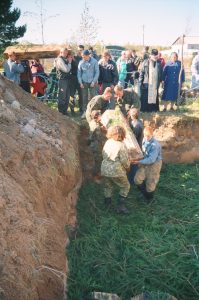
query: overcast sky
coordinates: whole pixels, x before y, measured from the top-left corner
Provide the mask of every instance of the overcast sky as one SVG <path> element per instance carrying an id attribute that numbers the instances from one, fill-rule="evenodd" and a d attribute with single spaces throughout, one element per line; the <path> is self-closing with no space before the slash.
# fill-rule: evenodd
<path id="1" fill-rule="evenodd" d="M 176 38 L 184 33 L 192 36 L 199 35 L 199 0 L 103 0 L 89 0 L 90 14 L 98 20 L 100 25 L 99 32 L 99 36 L 98 40 L 102 41 L 106 44 L 115 44 L 122 45 L 127 43 L 136 44 L 142 44 L 143 38 L 143 24 L 144 26 L 144 34 L 145 44 L 150 45 L 163 45 L 170 46 L 176 39 Z M 72 33 L 77 31 L 80 21 L 80 17 L 84 7 L 85 0 L 42 0 L 43 4 L 45 21 L 44 26 L 44 35 L 45 43 L 63 43 L 70 39 Z M 39 20 L 39 15 L 38 2 L 41 0 L 13 0 L 13 8 L 17 7 L 21 9 L 21 16 L 16 25 L 27 24 L 27 32 L 22 40 L 34 43 L 41 43 L 41 32 Z M 36 14 L 34 16 L 23 16 L 26 11 Z"/>

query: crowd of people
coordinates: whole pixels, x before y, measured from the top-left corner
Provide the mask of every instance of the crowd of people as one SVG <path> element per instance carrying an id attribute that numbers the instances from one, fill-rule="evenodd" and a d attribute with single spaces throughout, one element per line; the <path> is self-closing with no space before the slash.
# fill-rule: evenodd
<path id="1" fill-rule="evenodd" d="M 116 85 L 120 85 L 125 89 L 130 88 L 139 95 L 141 104 L 140 111 L 145 112 L 155 112 L 160 110 L 160 98 L 162 101 L 164 112 L 170 107 L 170 111 L 174 109 L 174 105 L 179 97 L 182 85 L 185 80 L 184 70 L 176 52 L 171 54 L 170 60 L 166 62 L 157 49 L 152 49 L 149 53 L 149 47 L 145 47 L 141 55 L 137 55 L 135 50 L 130 50 L 122 51 L 120 57 L 114 62 L 109 51 L 105 50 L 100 57 L 93 48 L 85 49 L 83 45 L 78 45 L 76 56 L 71 49 L 61 49 L 59 54 L 54 62 L 54 66 L 50 75 L 46 74 L 38 58 L 31 61 L 24 59 L 19 61 L 14 52 L 8 53 L 8 59 L 4 65 L 4 73 L 6 77 L 18 84 L 25 90 L 32 93 L 38 97 L 43 97 L 47 87 L 46 79 L 50 77 L 58 90 L 54 91 L 52 86 L 50 93 L 52 93 L 54 98 L 58 98 L 58 111 L 67 116 L 69 108 L 72 114 L 74 113 L 76 94 L 78 94 L 78 100 L 79 108 L 82 118 L 85 118 L 85 114 L 88 102 L 95 96 L 103 93 L 107 86 L 113 89 Z M 199 70 L 198 65 L 198 54 L 193 61 L 192 68 L 192 86 L 196 86 L 199 82 L 198 77 Z M 172 104 L 168 107 L 169 102 Z"/>
<path id="2" fill-rule="evenodd" d="M 97 94 L 102 94 L 107 87 L 114 88 L 117 84 L 126 89 L 130 86 L 140 97 L 141 104 L 140 111 L 145 112 L 155 112 L 160 110 L 159 99 L 160 99 L 159 90 L 161 86 L 163 90 L 162 100 L 164 104 L 163 112 L 167 110 L 169 101 L 171 104 L 170 109 L 173 110 L 173 107 L 177 100 L 184 80 L 184 71 L 176 53 L 172 53 L 171 60 L 166 63 L 157 49 L 152 49 L 150 54 L 147 46 L 141 56 L 138 56 L 134 50 L 130 50 L 122 51 L 120 56 L 116 62 L 112 60 L 110 52 L 107 50 L 104 51 L 100 59 L 93 50 L 84 50 L 84 46 L 79 44 L 77 56 L 73 55 L 71 50 L 65 49 L 61 49 L 60 54 L 55 61 L 59 82 L 58 97 L 59 111 L 66 115 L 70 104 L 70 99 L 74 100 L 74 92 L 78 91 L 79 107 L 83 119 L 85 116 L 86 108 L 89 101 Z M 75 110 L 71 109 L 72 113 Z M 63 84 L 65 88 L 63 90 Z"/>
<path id="3" fill-rule="evenodd" d="M 12 51 L 8 53 L 8 59 L 4 64 L 4 75 L 9 79 L 22 87 L 26 92 L 31 93 L 32 91 L 32 94 L 38 97 L 43 97 L 47 86 L 46 79 L 49 76 L 44 72 L 44 68 L 41 64 L 39 59 L 32 59 L 30 63 L 28 59 L 23 59 L 19 60 L 15 52 Z"/>

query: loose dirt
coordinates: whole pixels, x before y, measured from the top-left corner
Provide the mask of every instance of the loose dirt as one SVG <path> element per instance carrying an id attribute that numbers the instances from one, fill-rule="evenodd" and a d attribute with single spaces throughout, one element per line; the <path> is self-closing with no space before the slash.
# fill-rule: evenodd
<path id="1" fill-rule="evenodd" d="M 68 271 L 65 253 L 65 247 L 68 242 L 68 238 L 65 229 L 65 225 L 73 227 L 76 223 L 76 213 L 75 209 L 79 187 L 81 186 L 82 176 L 78 148 L 79 128 L 75 123 L 57 112 L 52 110 L 11 82 L 0 76 L 0 246 L 0 299 L 16 300 L 37 299 L 63 299 L 64 288 Z"/>

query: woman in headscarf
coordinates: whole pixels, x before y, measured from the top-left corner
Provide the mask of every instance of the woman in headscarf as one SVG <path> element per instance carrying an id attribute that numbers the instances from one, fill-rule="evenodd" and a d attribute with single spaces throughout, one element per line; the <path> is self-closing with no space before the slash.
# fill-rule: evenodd
<path id="1" fill-rule="evenodd" d="M 171 53 L 171 60 L 168 62 L 166 64 L 163 71 L 163 78 L 164 89 L 162 97 L 162 101 L 164 101 L 164 107 L 163 111 L 167 110 L 168 103 L 170 102 L 171 104 L 170 110 L 174 110 L 173 106 L 176 102 L 178 98 L 182 83 L 185 81 L 185 77 L 184 70 L 181 66 L 181 62 L 178 60 L 178 56 L 176 52 Z"/>

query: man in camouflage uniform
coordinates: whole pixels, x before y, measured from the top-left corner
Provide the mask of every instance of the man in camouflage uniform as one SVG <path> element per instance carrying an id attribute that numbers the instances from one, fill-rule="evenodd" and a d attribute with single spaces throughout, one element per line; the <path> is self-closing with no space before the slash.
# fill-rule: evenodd
<path id="1" fill-rule="evenodd" d="M 139 167 L 134 179 L 135 184 L 136 184 L 144 196 L 147 203 L 149 203 L 152 201 L 157 184 L 159 180 L 162 163 L 161 146 L 157 140 L 153 137 L 153 129 L 150 127 L 146 127 L 144 130 L 144 137 L 142 145 L 142 149 L 144 154 L 144 158 L 139 161 L 133 162 L 134 164 L 137 163 L 139 164 Z"/>
<path id="2" fill-rule="evenodd" d="M 109 137 L 104 146 L 102 154 L 103 155 L 103 159 L 101 167 L 101 173 L 104 178 L 104 187 L 105 205 L 110 206 L 112 201 L 112 197 L 113 189 L 114 185 L 118 186 L 120 190 L 119 195 L 117 213 L 127 214 L 129 212 L 125 206 L 126 199 L 128 195 L 130 189 L 130 185 L 127 176 L 127 171 L 129 170 L 130 164 L 128 157 L 128 151 L 125 144 L 123 143 L 126 133 L 123 127 L 119 126 L 113 126 L 108 129 L 107 137 Z"/>
<path id="3" fill-rule="evenodd" d="M 100 122 L 100 117 L 103 112 L 107 109 L 113 109 L 115 100 L 113 99 L 112 98 L 112 90 L 109 86 L 108 89 L 107 87 L 102 95 L 95 96 L 89 103 L 88 102 L 86 113 L 86 118 L 89 124 L 90 131 L 89 138 L 89 144 L 92 151 L 95 164 L 94 166 L 93 173 L 94 178 L 97 182 L 100 172 L 100 168 L 102 160 L 102 149 L 105 142 L 105 136 L 103 133 L 105 129 L 104 128 Z"/>
<path id="4" fill-rule="evenodd" d="M 86 113 L 86 119 L 90 127 L 90 122 L 92 123 L 93 118 L 91 116 L 93 111 L 100 111 L 101 115 L 102 114 L 108 109 L 114 109 L 115 107 L 115 101 L 112 97 L 112 89 L 109 87 L 107 87 L 102 95 L 98 95 L 92 98 L 88 104 L 87 106 Z M 92 127 L 92 124 L 91 125 Z"/>
<path id="5" fill-rule="evenodd" d="M 92 118 L 89 124 L 90 128 L 89 141 L 89 145 L 93 154 L 94 163 L 93 174 L 93 179 L 97 182 L 99 181 L 101 176 L 100 174 L 100 170 L 102 159 L 102 149 L 106 139 L 105 135 L 106 129 L 101 125 L 100 121 L 101 115 L 100 111 L 96 110 L 92 112 L 91 117 Z"/>
<path id="6" fill-rule="evenodd" d="M 117 84 L 114 88 L 115 95 L 116 101 L 116 106 L 119 106 L 120 109 L 125 116 L 126 116 L 130 108 L 134 107 L 138 109 L 140 109 L 141 106 L 140 99 L 137 93 L 131 88 L 124 89 L 122 86 L 118 85 Z"/>

